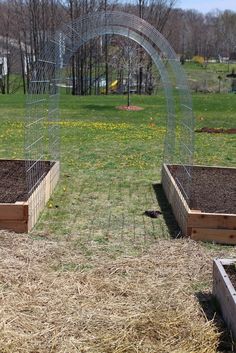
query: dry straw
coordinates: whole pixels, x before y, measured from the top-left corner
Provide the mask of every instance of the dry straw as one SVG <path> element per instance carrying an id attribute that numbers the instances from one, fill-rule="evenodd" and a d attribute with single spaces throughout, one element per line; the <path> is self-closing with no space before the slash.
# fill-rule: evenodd
<path id="1" fill-rule="evenodd" d="M 189 241 L 160 241 L 138 255 L 124 254 L 113 260 L 109 253 L 98 249 L 88 256 L 71 240 L 67 242 L 59 242 L 42 239 L 33 240 L 28 237 L 2 232 L 0 236 L 0 283 L 1 287 L 0 346 L 1 353 L 19 352 L 36 353 L 43 352 L 54 353 L 171 353 L 210 353 L 217 352 L 219 336 L 213 322 L 207 321 L 194 293 L 194 286 L 202 281 L 210 278 L 211 262 L 202 246 Z"/>

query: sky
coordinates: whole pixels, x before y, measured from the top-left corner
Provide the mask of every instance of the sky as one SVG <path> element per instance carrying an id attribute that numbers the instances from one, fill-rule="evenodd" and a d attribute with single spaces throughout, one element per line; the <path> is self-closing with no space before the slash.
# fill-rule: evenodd
<path id="1" fill-rule="evenodd" d="M 178 0 L 177 3 L 176 7 L 186 9 L 195 9 L 199 11 L 199 12 L 206 13 L 212 10 L 217 9 L 224 11 L 225 9 L 231 10 L 236 12 L 236 0 Z"/>

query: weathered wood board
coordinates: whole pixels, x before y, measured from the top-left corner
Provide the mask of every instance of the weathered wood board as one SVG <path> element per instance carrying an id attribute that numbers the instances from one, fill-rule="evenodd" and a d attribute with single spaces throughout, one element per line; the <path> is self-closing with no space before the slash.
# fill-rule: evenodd
<path id="1" fill-rule="evenodd" d="M 236 338 L 236 291 L 229 278 L 223 266 L 230 265 L 236 263 L 236 259 L 215 259 L 213 263 L 213 294 L 216 298 L 219 304 L 221 309 L 222 315 L 229 329 L 232 333 L 235 340 Z"/>

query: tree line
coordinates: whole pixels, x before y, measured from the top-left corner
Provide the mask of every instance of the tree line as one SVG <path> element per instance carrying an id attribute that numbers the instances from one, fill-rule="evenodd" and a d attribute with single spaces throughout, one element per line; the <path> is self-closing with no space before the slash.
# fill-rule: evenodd
<path id="1" fill-rule="evenodd" d="M 194 56 L 202 56 L 206 59 L 213 58 L 228 57 L 236 51 L 236 13 L 231 11 L 215 11 L 204 15 L 194 10 L 184 10 L 177 8 L 177 0 L 137 0 L 137 2 L 128 3 L 116 1 L 98 0 L 0 0 L 0 93 L 11 93 L 21 86 L 26 93 L 29 84 L 31 63 L 37 60 L 46 41 L 54 35 L 62 23 L 71 23 L 77 18 L 95 11 L 119 10 L 134 14 L 146 20 L 161 32 L 169 41 L 172 46 L 182 59 L 190 59 Z M 129 53 L 124 51 L 128 44 L 123 40 L 106 36 L 102 38 L 96 38 L 81 46 L 77 52 L 71 57 L 67 75 L 70 82 L 72 94 L 91 94 L 101 92 L 101 77 L 105 78 L 105 85 L 103 93 L 109 93 L 109 82 L 114 74 L 122 80 L 127 73 L 125 67 L 131 66 Z M 151 92 L 152 84 L 152 65 L 151 61 L 141 48 L 137 48 L 133 45 L 132 50 L 137 52 L 135 63 L 135 74 L 137 78 L 137 93 Z M 121 56 L 128 64 L 121 65 Z"/>

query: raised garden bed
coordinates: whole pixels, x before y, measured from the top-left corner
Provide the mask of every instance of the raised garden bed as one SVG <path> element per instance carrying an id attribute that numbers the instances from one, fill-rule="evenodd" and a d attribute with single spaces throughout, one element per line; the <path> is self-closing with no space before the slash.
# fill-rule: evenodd
<path id="1" fill-rule="evenodd" d="M 236 259 L 215 259 L 213 263 L 213 294 L 216 298 L 219 304 L 221 309 L 222 315 L 229 329 L 232 333 L 235 340 L 236 338 L 236 278 Z"/>
<path id="2" fill-rule="evenodd" d="M 25 160 L 0 160 L 0 229 L 5 229 L 14 231 L 20 233 L 30 231 L 36 223 L 40 213 L 49 199 L 54 189 L 59 178 L 59 162 L 49 162 L 47 161 L 43 162 L 43 173 L 41 183 L 28 195 L 26 181 Z"/>
<path id="3" fill-rule="evenodd" d="M 190 193 L 191 197 L 188 204 L 176 182 L 176 178 L 180 165 L 168 165 L 164 164 L 162 170 L 162 184 L 167 198 L 171 206 L 176 219 L 184 236 L 188 236 L 195 240 L 210 241 L 214 241 L 219 243 L 232 244 L 236 244 L 236 168 L 193 166 L 191 172 L 192 174 L 191 189 Z M 186 180 L 181 180 L 183 186 Z"/>

